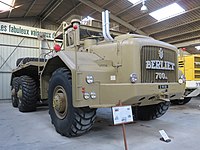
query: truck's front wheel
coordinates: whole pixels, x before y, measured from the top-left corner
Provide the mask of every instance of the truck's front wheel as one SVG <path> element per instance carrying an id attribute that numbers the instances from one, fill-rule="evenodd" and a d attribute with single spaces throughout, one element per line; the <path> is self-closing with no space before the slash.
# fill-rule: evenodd
<path id="1" fill-rule="evenodd" d="M 134 112 L 135 110 L 136 119 L 141 120 L 150 120 L 158 118 L 165 114 L 168 109 L 170 105 L 170 102 L 161 102 L 161 103 L 153 105 L 144 106 L 136 107 L 138 108 L 133 108 Z"/>
<path id="2" fill-rule="evenodd" d="M 72 100 L 72 88 L 71 73 L 68 69 L 62 68 L 58 68 L 53 74 L 50 80 L 48 93 L 49 103 L 49 111 L 53 125 L 55 126 L 56 131 L 62 135 L 69 137 L 76 136 L 78 136 L 90 130 L 95 120 L 96 114 L 96 109 L 91 109 L 88 107 L 81 108 L 77 108 L 73 107 Z"/>

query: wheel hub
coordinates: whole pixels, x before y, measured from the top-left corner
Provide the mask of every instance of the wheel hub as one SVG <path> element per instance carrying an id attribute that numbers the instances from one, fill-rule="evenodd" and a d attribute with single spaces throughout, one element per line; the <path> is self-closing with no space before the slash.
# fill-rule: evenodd
<path id="1" fill-rule="evenodd" d="M 62 119 L 65 118 L 65 117 L 67 113 L 67 95 L 64 88 L 62 86 L 58 86 L 54 89 L 53 98 L 53 106 L 55 113 L 56 114 L 58 118 Z"/>
<path id="2" fill-rule="evenodd" d="M 64 98 L 64 94 L 62 93 L 57 93 L 54 97 L 53 102 L 53 106 L 57 111 L 61 113 L 62 112 L 64 112 L 66 108 L 66 104 L 64 103 L 66 103 Z"/>
<path id="3" fill-rule="evenodd" d="M 11 91 L 12 96 L 15 96 L 16 94 L 14 87 Z"/>
<path id="4" fill-rule="evenodd" d="M 17 91 L 17 96 L 20 100 L 22 97 L 22 89 L 19 89 L 18 93 Z"/>

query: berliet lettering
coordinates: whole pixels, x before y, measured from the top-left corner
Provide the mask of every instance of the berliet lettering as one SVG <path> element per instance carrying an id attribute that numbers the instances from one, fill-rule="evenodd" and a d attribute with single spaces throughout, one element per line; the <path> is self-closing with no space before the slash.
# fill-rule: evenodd
<path id="1" fill-rule="evenodd" d="M 146 69 L 153 70 L 167 70 L 171 71 L 175 70 L 175 63 L 168 61 L 163 60 L 159 60 L 153 59 L 155 60 L 146 60 Z M 156 72 L 155 75 L 155 79 L 158 80 L 167 80 L 168 78 L 164 72 Z M 164 53 L 163 48 L 159 48 L 158 53 L 158 55 L 159 59 L 163 59 L 164 57 Z"/>
<path id="2" fill-rule="evenodd" d="M 147 60 L 146 63 L 146 69 L 152 69 L 167 70 L 175 70 L 175 63 L 167 61 L 159 60 Z M 160 59 L 163 59 L 164 55 L 164 52 L 162 48 L 160 48 L 158 52 L 158 55 Z"/>
<path id="3" fill-rule="evenodd" d="M 169 62 L 170 61 L 155 60 L 151 60 L 149 61 L 150 60 L 146 61 L 146 69 L 152 69 L 167 70 L 175 70 L 175 63 Z"/>

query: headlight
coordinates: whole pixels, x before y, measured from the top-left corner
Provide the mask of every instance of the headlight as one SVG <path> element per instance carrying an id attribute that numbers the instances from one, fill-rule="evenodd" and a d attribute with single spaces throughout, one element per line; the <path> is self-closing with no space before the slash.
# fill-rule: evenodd
<path id="1" fill-rule="evenodd" d="M 88 100 L 90 98 L 90 94 L 88 93 L 84 93 L 83 95 L 84 99 Z"/>
<path id="2" fill-rule="evenodd" d="M 135 73 L 131 73 L 133 74 L 130 74 L 130 79 L 131 83 L 135 83 L 137 80 L 137 75 Z"/>
<path id="3" fill-rule="evenodd" d="M 86 81 L 89 85 L 90 84 L 94 82 L 94 80 L 93 76 L 89 75 L 87 76 L 86 77 Z"/>
<path id="4" fill-rule="evenodd" d="M 92 99 L 96 99 L 96 93 L 95 92 L 91 92 L 90 96 L 91 96 Z"/>
<path id="5" fill-rule="evenodd" d="M 182 74 L 179 78 L 178 82 L 181 84 L 186 82 L 186 77 L 183 75 Z"/>

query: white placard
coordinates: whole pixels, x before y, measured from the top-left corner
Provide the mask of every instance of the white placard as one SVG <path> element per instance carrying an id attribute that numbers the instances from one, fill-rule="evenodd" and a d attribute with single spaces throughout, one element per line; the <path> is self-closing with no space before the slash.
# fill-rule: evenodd
<path id="1" fill-rule="evenodd" d="M 3 22 L 0 22 L 0 33 L 9 34 L 15 35 L 28 37 L 37 38 L 38 35 L 42 33 L 43 34 L 45 35 L 46 39 L 51 40 L 55 39 L 54 38 L 55 31 L 44 29 L 32 27 L 26 26 L 15 24 Z"/>
<path id="2" fill-rule="evenodd" d="M 133 122 L 133 119 L 132 110 L 131 106 L 118 106 L 116 107 L 112 107 L 113 119 L 115 125 L 117 124 L 121 124 L 126 123 Z"/>
<path id="3" fill-rule="evenodd" d="M 170 140 L 170 139 L 164 130 L 159 130 L 159 132 L 163 138 L 165 142 L 166 141 Z"/>

